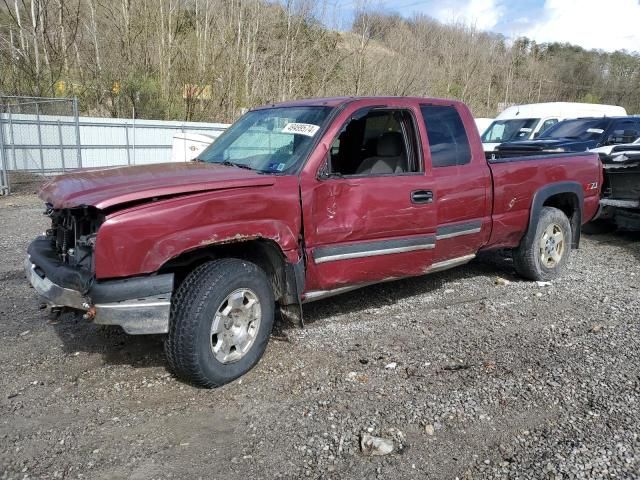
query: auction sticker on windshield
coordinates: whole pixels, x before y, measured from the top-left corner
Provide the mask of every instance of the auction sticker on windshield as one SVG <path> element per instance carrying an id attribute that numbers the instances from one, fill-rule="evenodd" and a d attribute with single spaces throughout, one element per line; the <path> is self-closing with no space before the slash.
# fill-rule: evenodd
<path id="1" fill-rule="evenodd" d="M 287 133 L 298 134 L 307 136 L 312 137 L 316 134 L 320 127 L 316 125 L 303 123 L 289 123 L 282 129 L 282 133 Z"/>

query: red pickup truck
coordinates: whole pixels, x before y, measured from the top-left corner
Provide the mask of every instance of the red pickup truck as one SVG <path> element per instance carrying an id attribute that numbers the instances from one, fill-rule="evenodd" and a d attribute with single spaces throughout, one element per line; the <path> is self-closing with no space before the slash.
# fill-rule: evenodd
<path id="1" fill-rule="evenodd" d="M 481 250 L 512 249 L 516 269 L 525 279 L 548 280 L 559 274 L 580 239 L 580 227 L 597 212 L 603 170 L 596 154 L 587 153 L 486 160 L 472 115 L 464 104 L 450 100 L 394 97 L 310 99 L 257 108 L 245 114 L 192 163 L 163 164 L 85 171 L 58 177 L 46 184 L 40 193 L 52 222 L 51 229 L 30 244 L 24 267 L 33 286 L 51 305 L 82 310 L 94 323 L 119 325 L 129 334 L 166 334 L 165 350 L 169 365 L 176 374 L 204 387 L 218 386 L 237 378 L 256 364 L 267 346 L 276 307 L 302 323 L 302 304 L 368 284 L 438 271 L 469 262 Z"/>

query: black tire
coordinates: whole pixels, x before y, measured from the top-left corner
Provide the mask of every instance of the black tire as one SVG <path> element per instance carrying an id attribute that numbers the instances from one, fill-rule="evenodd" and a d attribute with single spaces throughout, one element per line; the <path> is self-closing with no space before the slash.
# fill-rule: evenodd
<path id="1" fill-rule="evenodd" d="M 570 256 L 572 240 L 572 232 L 570 223 L 563 211 L 553 207 L 543 207 L 538 218 L 537 224 L 529 228 L 536 228 L 533 235 L 527 234 L 513 254 L 514 265 L 519 275 L 527 279 L 539 281 L 548 281 L 557 277 L 563 270 Z M 558 226 L 564 237 L 564 247 L 559 259 L 552 266 L 545 262 L 540 245 L 546 230 L 553 225 Z"/>
<path id="2" fill-rule="evenodd" d="M 179 286 L 172 299 L 169 330 L 165 343 L 165 353 L 170 369 L 179 377 L 189 381 L 196 385 L 209 388 L 220 386 L 232 381 L 249 371 L 261 358 L 266 348 L 273 325 L 275 302 L 269 280 L 263 270 L 253 263 L 238 259 L 222 259 L 208 262 L 194 269 Z M 231 363 L 223 363 L 217 359 L 212 349 L 212 337 L 211 328 L 217 311 L 230 294 L 239 289 L 250 289 L 258 299 L 261 311 L 260 322 L 251 345 L 241 358 Z"/>

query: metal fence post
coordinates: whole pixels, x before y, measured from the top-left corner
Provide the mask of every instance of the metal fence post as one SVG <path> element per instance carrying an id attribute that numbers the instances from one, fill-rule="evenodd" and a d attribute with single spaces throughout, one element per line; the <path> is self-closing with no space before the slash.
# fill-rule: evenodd
<path id="1" fill-rule="evenodd" d="M 82 169 L 82 160 L 81 143 L 80 132 L 79 119 L 78 100 L 76 96 L 74 96 L 72 102 L 73 109 L 73 113 L 75 120 L 76 143 L 77 149 L 77 153 L 78 167 Z"/>
<path id="2" fill-rule="evenodd" d="M 10 184 L 8 174 L 7 162 L 5 146 L 4 135 L 4 120 L 0 112 L 0 195 L 7 195 L 11 193 Z"/>
<path id="3" fill-rule="evenodd" d="M 35 107 L 36 106 L 37 130 L 38 138 L 39 152 L 41 172 L 44 176 L 44 156 L 42 136 L 39 105 L 36 101 Z"/>
<path id="4" fill-rule="evenodd" d="M 17 171 L 17 164 L 15 144 L 12 117 L 11 104 L 9 103 L 6 105 L 8 106 L 9 132 L 9 140 L 11 147 L 12 151 L 13 169 Z"/>
<path id="5" fill-rule="evenodd" d="M 65 166 L 64 149 L 64 145 L 62 132 L 62 128 L 60 119 L 57 120 L 58 132 L 60 148 L 61 162 L 62 171 L 65 172 Z"/>
<path id="6" fill-rule="evenodd" d="M 128 122 L 125 120 L 124 124 L 125 130 L 126 148 L 127 164 L 131 166 L 130 150 L 129 135 L 128 131 L 129 129 Z"/>
<path id="7" fill-rule="evenodd" d="M 185 127 L 184 123 L 182 123 L 181 128 L 181 132 L 182 136 L 181 140 L 182 146 L 182 150 L 183 158 L 187 159 L 187 154 L 188 156 L 187 149 L 187 142 L 185 136 Z"/>

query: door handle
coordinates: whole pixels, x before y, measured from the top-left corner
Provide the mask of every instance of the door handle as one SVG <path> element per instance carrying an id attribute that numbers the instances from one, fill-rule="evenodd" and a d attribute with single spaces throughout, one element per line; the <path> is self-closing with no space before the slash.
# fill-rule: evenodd
<path id="1" fill-rule="evenodd" d="M 412 192 L 410 196 L 412 203 L 421 204 L 433 203 L 433 192 L 430 190 L 417 190 Z"/>

